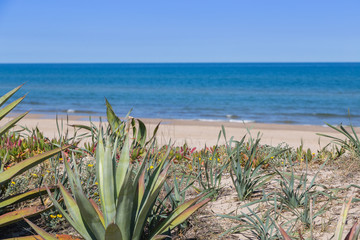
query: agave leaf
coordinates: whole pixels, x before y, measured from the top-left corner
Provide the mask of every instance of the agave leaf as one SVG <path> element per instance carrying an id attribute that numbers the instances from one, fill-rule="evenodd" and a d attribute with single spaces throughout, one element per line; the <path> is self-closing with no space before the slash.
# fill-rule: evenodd
<path id="1" fill-rule="evenodd" d="M 6 132 L 11 128 L 19 121 L 30 112 L 26 112 L 22 114 L 13 119 L 7 123 L 2 127 L 0 129 L 0 136 L 4 134 Z"/>
<path id="2" fill-rule="evenodd" d="M 169 168 L 170 164 L 163 170 L 161 176 L 157 173 L 161 170 L 160 166 L 162 166 L 165 161 L 165 157 L 163 161 L 159 166 L 158 166 L 154 173 L 150 176 L 149 183 L 149 184 L 146 190 L 147 192 L 142 200 L 140 209 L 138 209 L 138 214 L 135 220 L 135 224 L 134 233 L 133 239 L 140 239 L 141 234 L 146 222 L 146 220 L 157 198 L 164 183 L 166 179 L 166 174 Z"/>
<path id="3" fill-rule="evenodd" d="M 0 227 L 2 227 L 18 221 L 21 220 L 25 217 L 31 217 L 39 214 L 51 208 L 51 207 L 45 208 L 47 207 L 41 206 L 35 206 L 33 207 L 25 208 L 7 213 L 0 216 Z"/>
<path id="4" fill-rule="evenodd" d="M 60 182 L 59 184 L 60 190 L 64 199 L 65 204 L 66 206 L 66 208 L 72 219 L 76 222 L 77 228 L 75 228 L 76 230 L 79 229 L 83 235 L 84 232 L 85 233 L 84 237 L 90 237 L 87 233 L 86 227 L 81 216 L 80 210 L 76 202 L 72 197 L 71 195 Z"/>
<path id="5" fill-rule="evenodd" d="M 1 97 L 0 98 L 0 107 L 14 94 L 25 84 L 21 84 L 21 85 L 15 88 L 7 93 Z"/>
<path id="6" fill-rule="evenodd" d="M 105 233 L 105 228 L 102 223 L 99 216 L 94 208 L 91 203 L 85 195 L 81 188 L 80 180 L 75 161 L 74 164 L 74 168 L 75 176 L 66 160 L 64 161 L 67 173 L 69 177 L 69 181 L 72 189 L 72 191 L 75 196 L 76 203 L 80 211 L 81 216 L 88 231 L 90 231 L 89 235 L 93 234 L 96 239 L 102 239 Z"/>
<path id="7" fill-rule="evenodd" d="M 95 237 L 95 238 L 100 240 L 101 238 L 102 240 L 105 235 L 105 229 L 96 211 L 92 205 L 83 192 L 79 188 L 76 184 L 74 190 L 75 194 L 75 198 L 85 224 Z"/>
<path id="8" fill-rule="evenodd" d="M 123 239 L 119 228 L 116 224 L 112 223 L 106 228 L 105 235 L 105 240 L 121 240 Z"/>
<path id="9" fill-rule="evenodd" d="M 64 161 L 65 168 L 67 173 L 71 189 L 74 194 L 75 188 L 75 186 L 79 186 L 80 191 L 82 191 L 81 187 L 81 183 L 79 177 L 77 173 L 76 163 L 74 159 L 74 165 L 73 163 L 75 174 L 72 170 L 68 161 Z"/>
<path id="10" fill-rule="evenodd" d="M 21 162 L 16 164 L 12 167 L 9 169 L 5 171 L 0 173 L 0 184 L 1 184 L 22 173 L 26 171 L 36 165 L 40 163 L 57 154 L 63 150 L 70 147 L 72 145 L 66 145 L 66 146 L 54 149 L 27 159 Z"/>
<path id="11" fill-rule="evenodd" d="M 24 96 L 19 98 L 11 103 L 5 106 L 4 108 L 0 109 L 0 120 L 2 119 L 13 109 L 27 96 L 25 94 Z"/>
<path id="12" fill-rule="evenodd" d="M 92 239 L 87 231 L 82 219 L 79 220 L 81 221 L 75 221 L 80 217 L 81 219 L 81 214 L 77 215 L 77 210 L 79 210 L 77 204 L 74 205 L 74 199 L 72 199 L 71 195 L 69 199 L 68 194 L 69 193 L 65 192 L 64 198 L 66 198 L 65 203 L 68 208 L 69 214 L 65 211 L 62 207 L 53 197 L 50 191 L 50 190 L 47 189 L 49 197 L 52 201 L 54 205 L 61 213 L 64 217 L 72 226 L 78 233 L 87 240 L 91 240 Z M 72 213 L 72 216 L 68 215 Z"/>
<path id="13" fill-rule="evenodd" d="M 160 121 L 156 126 L 153 132 L 153 134 L 151 138 L 145 143 L 145 145 L 150 144 L 148 143 L 152 142 L 156 135 L 160 125 Z"/>
<path id="14" fill-rule="evenodd" d="M 101 203 L 104 210 L 105 226 L 107 226 L 114 221 L 115 215 L 116 213 L 115 184 L 114 180 L 115 176 L 113 175 L 114 171 L 113 167 L 111 141 L 107 140 L 104 154 L 101 156 L 96 156 L 100 158 L 99 161 L 103 167 L 103 171 L 100 180 L 99 187 L 101 190 L 102 195 L 101 196 Z"/>
<path id="15" fill-rule="evenodd" d="M 104 176 L 103 177 L 104 167 L 102 159 L 104 157 L 105 151 L 103 135 L 102 131 L 100 128 L 98 139 L 98 143 L 96 149 L 96 176 L 98 181 L 98 185 L 101 187 Z M 102 192 L 103 190 L 103 188 L 99 187 L 99 190 L 100 200 L 103 201 L 103 197 L 104 193 Z M 105 212 L 104 205 L 100 205 L 102 206 L 102 211 Z"/>
<path id="16" fill-rule="evenodd" d="M 41 195 L 46 192 L 46 188 L 44 187 L 40 188 L 38 188 L 13 196 L 10 197 L 5 199 L 0 202 L 0 209 L 10 205 L 13 204 L 27 200 L 38 196 Z M 55 189 L 53 187 L 49 189 L 52 191 Z"/>
<path id="17" fill-rule="evenodd" d="M 138 134 L 137 135 L 136 142 L 140 144 L 140 145 L 142 148 L 145 144 L 147 133 L 146 134 L 146 129 L 145 125 L 141 120 L 137 119 L 139 126 Z"/>
<path id="18" fill-rule="evenodd" d="M 103 225 L 104 226 L 105 226 L 105 222 L 103 214 L 101 211 L 101 210 L 97 204 L 96 204 L 94 200 L 90 198 L 89 200 L 92 205 L 96 211 Z"/>
<path id="19" fill-rule="evenodd" d="M 75 176 L 73 179 L 74 179 L 76 184 L 82 192 L 81 183 L 80 177 L 79 173 L 74 152 L 72 152 L 72 158 L 71 158 L 73 162 L 73 168 Z M 69 164 L 67 163 L 69 162 L 65 161 L 66 164 L 68 164 L 68 168 L 66 169 L 69 169 Z M 70 171 L 71 173 L 73 172 L 71 171 Z"/>
<path id="20" fill-rule="evenodd" d="M 157 188 L 157 187 L 162 184 L 160 180 L 159 182 L 159 176 L 161 173 L 162 177 L 166 177 L 167 170 L 169 167 L 169 165 L 166 169 L 166 172 L 165 170 L 161 172 L 161 170 L 162 170 L 170 153 L 170 145 L 168 145 L 168 148 L 163 158 L 160 163 L 156 168 L 152 175 L 152 176 L 149 180 L 148 188 L 151 190 L 147 193 L 152 194 L 154 190 L 155 192 Z"/>
<path id="21" fill-rule="evenodd" d="M 168 170 L 170 166 L 170 164 L 168 164 L 162 172 L 158 175 L 156 174 L 154 178 L 154 179 L 158 179 L 155 181 L 154 180 L 155 184 L 153 188 L 153 191 L 150 192 L 153 193 L 158 187 L 162 186 L 166 179 Z"/>
<path id="22" fill-rule="evenodd" d="M 129 139 L 129 135 L 127 132 L 124 144 L 121 151 L 120 157 L 117 168 L 116 169 L 116 196 L 118 196 L 121 188 L 123 184 L 125 179 L 126 173 L 128 170 L 129 165 L 130 161 L 130 152 Z"/>
<path id="23" fill-rule="evenodd" d="M 132 239 L 132 231 L 134 224 L 134 214 L 136 209 L 133 208 L 138 206 L 137 205 L 135 196 L 136 192 L 136 185 L 133 181 L 131 177 L 132 170 L 127 173 L 125 181 L 119 193 L 118 200 L 116 218 L 116 223 L 119 227 L 123 239 Z"/>
<path id="24" fill-rule="evenodd" d="M 119 127 L 120 127 L 122 123 L 120 119 L 117 117 L 112 108 L 112 107 L 106 98 L 105 98 L 107 110 L 107 119 L 113 133 L 114 132 L 118 132 L 120 130 Z"/>
<path id="25" fill-rule="evenodd" d="M 182 212 L 173 220 L 169 226 L 170 231 L 171 230 L 178 225 L 182 223 L 192 214 L 197 210 L 207 203 L 212 199 L 208 198 L 194 205 Z"/>
<path id="26" fill-rule="evenodd" d="M 27 219 L 26 218 L 24 219 L 36 232 L 37 233 L 44 239 L 47 240 L 56 240 L 59 239 L 54 236 L 48 233 L 44 230 L 37 226 Z"/>
<path id="27" fill-rule="evenodd" d="M 210 201 L 210 198 L 206 199 L 199 203 L 193 206 L 192 205 L 198 201 L 200 199 L 206 195 L 202 193 L 202 195 L 187 201 L 176 208 L 160 225 L 156 227 L 156 228 L 151 234 L 152 237 L 161 234 L 170 229 L 171 230 L 176 226 L 182 223 L 183 222 L 194 212 L 209 201 Z"/>
<path id="28" fill-rule="evenodd" d="M 138 181 L 138 209 L 140 208 L 141 202 L 143 198 L 145 191 L 145 168 L 142 172 Z M 143 164 L 145 164 L 144 162 Z"/>

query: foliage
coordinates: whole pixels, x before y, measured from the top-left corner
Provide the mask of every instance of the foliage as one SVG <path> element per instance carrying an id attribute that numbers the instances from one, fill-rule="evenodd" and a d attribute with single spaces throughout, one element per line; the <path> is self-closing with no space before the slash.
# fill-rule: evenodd
<path id="1" fill-rule="evenodd" d="M 23 96 L 12 102 L 4 107 L 0 109 L 0 120 L 1 120 L 8 115 L 7 114 L 19 104 L 25 97 L 26 96 Z M 21 114 L 14 118 L 10 121 L 0 128 L 0 137 L 4 134 L 26 115 L 28 112 Z M 0 107 L 4 105 L 22 86 L 23 85 L 20 85 L 7 93 L 1 97 L 0 98 Z"/>
<path id="2" fill-rule="evenodd" d="M 259 134 L 255 140 L 250 136 L 249 140 L 248 145 L 244 145 L 245 135 L 240 142 L 235 142 L 235 147 L 231 148 L 233 141 L 231 138 L 229 142 L 226 142 L 227 154 L 230 159 L 231 163 L 231 168 L 230 172 L 231 178 L 237 192 L 239 200 L 244 200 L 250 197 L 256 191 L 260 188 L 267 182 L 268 182 L 273 175 L 273 173 L 269 173 L 265 174 L 261 171 L 262 167 L 273 157 L 282 152 L 274 152 L 269 154 L 265 156 L 261 159 L 256 159 L 256 156 L 258 156 L 258 148 L 260 140 Z M 223 133 L 226 140 L 225 131 L 223 127 Z"/>
<path id="3" fill-rule="evenodd" d="M 57 202 L 53 200 L 54 204 L 71 225 L 86 239 L 103 239 L 107 238 L 122 239 L 140 239 L 145 236 L 150 239 L 159 238 L 160 235 L 172 229 L 181 223 L 195 211 L 209 201 L 209 198 L 198 203 L 202 196 L 189 200 L 179 206 L 167 216 L 163 216 L 160 221 L 155 224 L 151 221 L 158 220 L 150 215 L 153 210 L 167 176 L 170 165 L 168 157 L 169 151 L 162 159 L 149 159 L 150 155 L 148 153 L 143 162 L 137 171 L 131 166 L 130 155 L 130 145 L 129 134 L 125 132 L 125 139 L 122 145 L 119 161 L 117 164 L 116 154 L 118 149 L 118 136 L 111 135 L 104 138 L 100 130 L 96 156 L 96 175 L 98 182 L 100 201 L 100 210 L 92 199 L 88 199 L 81 186 L 80 179 L 76 163 L 73 160 L 73 171 L 68 163 L 65 160 L 66 171 L 68 175 L 72 192 L 75 198 L 60 184 L 60 188 L 68 211 L 66 212 Z M 146 162 L 152 162 L 156 163 L 159 160 L 159 163 L 149 175 L 147 182 L 145 177 L 147 172 L 151 170 Z M 147 224 L 157 227 L 146 229 Z"/>
<path id="4" fill-rule="evenodd" d="M 145 124 L 141 120 L 133 118 L 129 116 L 131 111 L 125 116 L 124 120 L 121 120 L 115 113 L 110 103 L 105 98 L 106 102 L 106 110 L 108 126 L 106 130 L 107 133 L 112 134 L 118 138 L 118 142 L 117 143 L 121 146 L 124 142 L 126 134 L 129 129 L 126 130 L 125 126 L 131 124 L 132 136 L 132 141 L 130 144 L 130 151 L 131 160 L 133 161 L 137 160 L 145 155 L 145 151 L 147 146 L 153 141 L 156 134 L 158 130 L 160 123 L 156 126 L 151 137 L 147 140 L 147 130 Z M 90 132 L 92 143 L 86 143 L 85 147 L 88 151 L 93 153 L 96 149 L 96 145 L 95 141 L 99 138 L 100 129 L 96 127 L 92 122 L 91 126 L 79 125 L 71 125 L 74 127 L 87 130 Z"/>
<path id="5" fill-rule="evenodd" d="M 354 153 L 355 156 L 360 157 L 360 141 L 353 126 L 351 124 L 350 127 L 351 132 L 348 131 L 341 123 L 339 127 L 334 126 L 330 124 L 326 123 L 329 127 L 342 134 L 346 139 L 339 138 L 332 136 L 324 134 L 319 134 L 318 132 L 318 135 L 326 137 L 333 139 L 333 142 L 339 145 L 350 152 Z"/>
<path id="6" fill-rule="evenodd" d="M 201 151 L 197 154 L 193 154 L 192 163 L 191 169 L 196 169 L 196 172 L 193 172 L 198 183 L 201 188 L 206 191 L 216 193 L 220 190 L 221 186 L 221 181 L 223 174 L 229 166 L 229 161 L 223 162 L 222 163 L 219 157 L 220 155 L 218 144 L 213 147 L 209 149 L 206 147 Z M 220 131 L 217 142 L 219 140 L 221 135 Z"/>
<path id="7" fill-rule="evenodd" d="M 342 240 L 343 232 L 346 221 L 347 216 L 350 206 L 352 200 L 352 196 L 348 202 L 343 205 L 342 211 L 339 217 L 337 226 L 336 230 L 334 234 L 334 239 L 337 240 Z M 359 238 L 360 230 L 360 221 L 357 221 L 352 227 L 346 236 L 344 240 L 356 240 Z M 277 225 L 281 233 L 281 234 L 285 240 L 291 240 L 290 236 L 283 230 L 281 226 Z"/>
<path id="8" fill-rule="evenodd" d="M 316 187 L 315 181 L 317 174 L 316 174 L 308 185 L 308 176 L 307 172 L 303 173 L 300 177 L 298 181 L 296 181 L 296 177 L 294 173 L 294 169 L 291 168 L 290 178 L 286 177 L 284 173 L 282 173 L 277 170 L 275 170 L 280 177 L 279 183 L 281 192 L 277 196 L 278 200 L 292 209 L 304 206 L 306 201 L 306 198 L 318 192 L 313 189 Z"/>
<path id="9" fill-rule="evenodd" d="M 11 166 L 16 163 L 31 157 L 38 154 L 51 150 L 55 148 L 54 144 L 58 144 L 58 142 L 55 142 L 54 139 L 50 141 L 49 139 L 44 137 L 42 133 L 36 128 L 28 136 L 22 137 L 19 133 L 13 132 L 5 134 L 0 138 L 0 156 L 3 161 L 3 166 L 5 169 Z M 29 132 L 31 131 L 27 129 Z"/>
<path id="10" fill-rule="evenodd" d="M 279 239 L 278 229 L 275 224 L 268 211 L 261 217 L 256 213 L 248 207 L 250 214 L 243 213 L 238 216 L 220 215 L 220 216 L 240 221 L 240 224 L 233 227 L 226 231 L 221 235 L 224 235 L 230 232 L 236 233 L 240 233 L 244 232 L 248 239 L 271 240 L 275 239 Z"/>
<path id="11" fill-rule="evenodd" d="M 5 192 L 9 185 L 13 185 L 12 179 L 37 165 L 54 156 L 70 146 L 65 146 L 58 148 L 31 157 L 10 166 L 6 166 L 8 160 L 6 160 L 8 152 L 1 158 L 0 165 L 0 211 L 2 214 L 0 217 L 0 227 L 4 226 L 23 219 L 23 217 L 28 217 L 37 215 L 48 208 L 44 206 L 37 206 L 27 207 L 20 210 L 8 212 L 6 209 L 10 206 L 38 196 L 44 193 L 45 189 L 40 187 L 12 196 L 4 198 Z M 22 118 L 28 113 L 26 113 L 18 116 L 3 126 L 0 130 L 0 138 L 4 135 L 9 135 L 8 130 L 12 127 Z M 23 100 L 24 96 L 9 104 L 0 110 L 0 120 L 4 117 Z M 14 94 L 19 90 L 21 86 L 19 86 L 6 94 L 0 98 L 0 107 Z M 7 169 L 4 169 L 5 165 Z"/>

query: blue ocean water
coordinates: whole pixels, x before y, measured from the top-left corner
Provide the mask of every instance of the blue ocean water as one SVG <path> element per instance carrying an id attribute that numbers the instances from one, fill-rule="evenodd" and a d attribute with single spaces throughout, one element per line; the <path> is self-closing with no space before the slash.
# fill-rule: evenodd
<path id="1" fill-rule="evenodd" d="M 195 63 L 173 64 L 0 64 L 0 95 L 22 83 L 26 83 L 18 95 L 29 92 L 26 98 L 16 111 L 21 112 L 31 109 L 31 113 L 40 113 L 52 115 L 68 113 L 72 115 L 96 116 L 105 115 L 105 96 L 109 101 L 118 115 L 123 116 L 132 108 L 132 116 L 142 118 L 163 118 L 237 121 L 250 121 L 270 123 L 310 124 L 321 125 L 325 122 L 349 124 L 348 113 L 350 109 L 352 123 L 360 126 L 360 63 Z"/>

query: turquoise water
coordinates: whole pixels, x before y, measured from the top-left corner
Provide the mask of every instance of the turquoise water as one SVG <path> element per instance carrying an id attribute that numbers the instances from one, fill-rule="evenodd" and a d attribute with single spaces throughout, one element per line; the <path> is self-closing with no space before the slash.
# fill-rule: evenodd
<path id="1" fill-rule="evenodd" d="M 323 125 L 325 121 L 334 124 L 349 123 L 348 110 L 351 114 L 351 120 L 354 125 L 360 125 L 360 63 L 210 63 L 196 64 L 189 63 L 185 64 L 0 64 L 0 95 L 22 83 L 26 83 L 19 95 L 28 92 L 28 96 L 16 110 L 20 112 L 30 109 L 32 113 L 40 113 L 52 115 L 68 113 L 72 115 L 96 116 L 105 115 L 105 97 L 109 100 L 115 111 L 123 117 L 133 107 L 133 117 L 158 118 L 194 119 L 210 121 L 224 120 L 229 121 L 250 121 L 270 123 L 312 124 Z"/>

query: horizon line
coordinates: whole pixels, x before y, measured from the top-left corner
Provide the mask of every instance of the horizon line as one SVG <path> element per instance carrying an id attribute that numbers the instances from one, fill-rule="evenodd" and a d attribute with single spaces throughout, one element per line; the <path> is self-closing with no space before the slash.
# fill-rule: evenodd
<path id="1" fill-rule="evenodd" d="M 23 64 L 238 64 L 272 64 L 287 63 L 291 64 L 308 63 L 360 63 L 360 61 L 283 61 L 265 62 L 267 61 L 259 62 L 252 61 L 246 62 L 242 61 L 236 62 L 228 61 L 230 62 L 205 62 L 207 61 L 201 62 L 192 62 L 188 61 L 190 62 L 10 62 L 8 63 L 4 62 L 0 62 L 0 65 Z"/>

